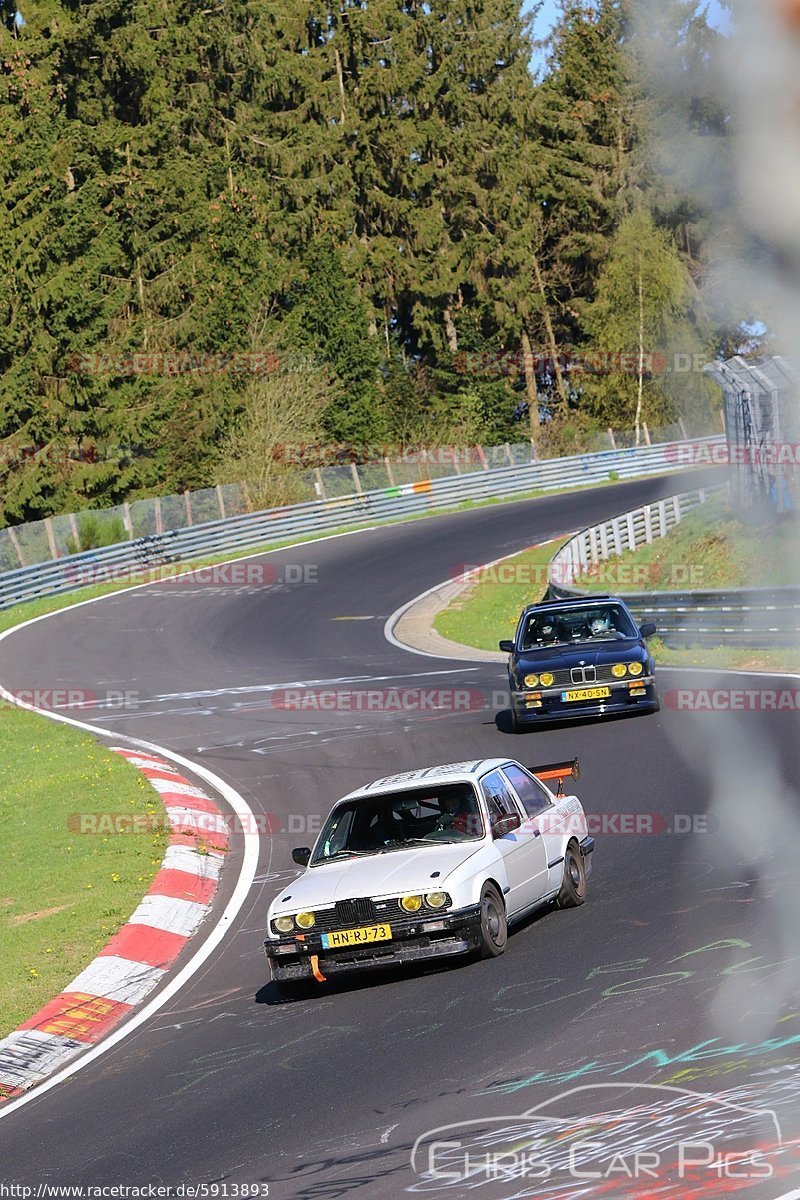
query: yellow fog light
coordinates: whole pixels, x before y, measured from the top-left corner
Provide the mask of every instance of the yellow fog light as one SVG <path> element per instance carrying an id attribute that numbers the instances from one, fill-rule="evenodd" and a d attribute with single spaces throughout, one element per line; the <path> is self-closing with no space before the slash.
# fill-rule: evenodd
<path id="1" fill-rule="evenodd" d="M 642 674 L 643 670 L 643 664 L 636 662 L 632 662 L 628 667 L 630 674 L 634 676 L 638 676 Z"/>
<path id="2" fill-rule="evenodd" d="M 626 664 L 619 663 L 614 665 L 611 670 L 612 676 L 616 678 L 620 678 L 624 677 L 628 669 Z"/>
<path id="3" fill-rule="evenodd" d="M 554 675 L 548 672 L 544 672 L 540 677 L 539 681 L 542 687 L 547 687 L 551 686 L 554 682 Z"/>
<path id="4" fill-rule="evenodd" d="M 425 895 L 425 900 L 428 906 L 435 908 L 441 908 L 447 903 L 448 897 L 446 893 L 442 891 L 435 891 Z"/>
<path id="5" fill-rule="evenodd" d="M 297 914 L 295 920 L 298 927 L 304 929 L 309 929 L 313 927 L 315 923 L 315 914 L 309 911 L 307 912 L 302 912 Z"/>
<path id="6" fill-rule="evenodd" d="M 422 897 L 419 895 L 410 895 L 402 897 L 399 901 L 400 907 L 405 911 L 409 913 L 415 913 L 419 911 L 422 906 Z"/>
<path id="7" fill-rule="evenodd" d="M 535 674 L 529 674 L 524 677 L 524 683 L 526 687 L 532 688 L 536 687 L 539 682 L 539 677 Z"/>
<path id="8" fill-rule="evenodd" d="M 277 931 L 281 933 L 291 933 L 294 927 L 294 919 L 290 916 L 280 916 L 274 919 L 274 925 Z"/>

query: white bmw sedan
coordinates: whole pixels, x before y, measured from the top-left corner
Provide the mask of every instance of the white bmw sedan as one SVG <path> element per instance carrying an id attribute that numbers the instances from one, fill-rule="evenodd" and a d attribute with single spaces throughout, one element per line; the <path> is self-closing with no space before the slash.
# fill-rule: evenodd
<path id="1" fill-rule="evenodd" d="M 578 777 L 578 760 L 530 769 L 508 759 L 483 759 L 406 772 L 372 782 L 336 802 L 313 847 L 293 850 L 293 860 L 306 869 L 270 905 L 265 949 L 276 985 L 287 994 L 347 972 L 470 953 L 489 958 L 505 949 L 508 926 L 544 904 L 572 907 L 584 902 L 594 846 L 579 798 L 563 794 L 563 780 Z M 544 781 L 557 781 L 555 793 Z"/>

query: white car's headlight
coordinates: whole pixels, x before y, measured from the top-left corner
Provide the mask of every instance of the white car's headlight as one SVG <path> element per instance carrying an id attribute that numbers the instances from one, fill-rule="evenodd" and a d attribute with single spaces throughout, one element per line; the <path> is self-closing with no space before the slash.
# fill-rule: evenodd
<path id="1" fill-rule="evenodd" d="M 280 933 L 291 933 L 294 927 L 294 921 L 293 917 L 284 915 L 275 918 L 273 921 L 274 928 Z"/>
<path id="2" fill-rule="evenodd" d="M 435 891 L 426 894 L 424 898 L 426 903 L 429 907 L 438 909 L 443 907 L 448 904 L 449 898 L 446 892 L 440 891 Z"/>

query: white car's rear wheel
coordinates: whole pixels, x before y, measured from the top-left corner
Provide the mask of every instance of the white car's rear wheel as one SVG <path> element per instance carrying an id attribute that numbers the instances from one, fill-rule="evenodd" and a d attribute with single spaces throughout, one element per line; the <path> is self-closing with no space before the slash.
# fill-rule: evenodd
<path id="1" fill-rule="evenodd" d="M 482 958 L 496 957 L 504 951 L 507 940 L 507 921 L 505 908 L 502 898 L 494 885 L 486 884 L 481 895 L 480 908 L 480 954 Z"/>
<path id="2" fill-rule="evenodd" d="M 579 847 L 575 841 L 570 841 L 567 847 L 564 863 L 564 872 L 562 884 L 557 900 L 559 907 L 563 908 L 579 906 L 585 902 L 586 894 L 586 876 L 584 860 Z"/>

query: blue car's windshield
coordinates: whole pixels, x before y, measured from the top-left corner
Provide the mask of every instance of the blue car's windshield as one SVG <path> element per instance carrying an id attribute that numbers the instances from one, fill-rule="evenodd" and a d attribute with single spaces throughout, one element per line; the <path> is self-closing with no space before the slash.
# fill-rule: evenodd
<path id="1" fill-rule="evenodd" d="M 521 634 L 519 647 L 522 651 L 538 649 L 549 646 L 567 645 L 588 641 L 595 643 L 638 637 L 638 632 L 627 611 L 618 604 L 603 603 L 596 606 L 566 606 L 529 614 Z"/>

